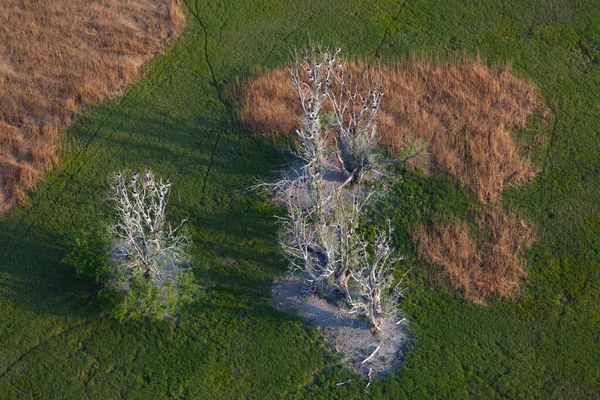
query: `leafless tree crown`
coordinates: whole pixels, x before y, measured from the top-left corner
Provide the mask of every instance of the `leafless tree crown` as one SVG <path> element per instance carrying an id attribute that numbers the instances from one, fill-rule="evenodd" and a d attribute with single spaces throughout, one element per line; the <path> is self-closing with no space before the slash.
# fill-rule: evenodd
<path id="1" fill-rule="evenodd" d="M 297 133 L 297 155 L 300 163 L 283 174 L 281 179 L 272 183 L 265 183 L 255 186 L 267 188 L 286 209 L 286 215 L 279 217 L 281 225 L 279 242 L 289 263 L 291 273 L 299 275 L 310 283 L 313 293 L 331 286 L 339 291 L 353 310 L 367 317 L 376 329 L 386 312 L 405 292 L 405 276 L 394 287 L 391 274 L 396 260 L 390 239 L 391 228 L 378 232 L 374 243 L 369 243 L 357 232 L 364 218 L 364 211 L 374 194 L 367 186 L 364 177 L 367 172 L 377 168 L 379 157 L 374 119 L 383 98 L 382 86 L 373 79 L 368 80 L 366 89 L 363 93 L 364 83 L 357 78 L 344 73 L 344 61 L 340 55 L 340 49 L 333 50 L 314 47 L 296 58 L 289 72 L 303 111 L 303 126 Z M 335 134 L 333 142 L 327 135 L 322 123 L 325 119 Z M 326 105 L 332 110 L 328 115 L 324 111 Z"/>
<path id="2" fill-rule="evenodd" d="M 314 47 L 303 53 L 302 57 L 296 56 L 293 65 L 289 70 L 293 87 L 296 89 L 303 112 L 303 128 L 298 133 L 298 138 L 301 143 L 299 154 L 304 161 L 313 163 L 322 168 L 327 165 L 328 151 L 334 151 L 342 171 L 346 176 L 352 174 L 354 179 L 360 179 L 364 173 L 377 165 L 378 154 L 377 150 L 378 142 L 376 133 L 375 118 L 384 94 L 381 77 L 378 79 L 368 74 L 352 73 L 340 55 L 341 48 L 333 50 Z M 326 137 L 322 131 L 321 120 L 325 118 L 335 133 L 336 146 L 332 149 L 328 149 Z M 325 105 L 332 110 L 326 117 L 323 111 Z"/>
<path id="3" fill-rule="evenodd" d="M 165 208 L 168 201 L 171 185 L 170 181 L 157 180 L 151 171 L 147 170 L 141 173 L 137 172 L 130 174 L 120 172 L 116 174 L 110 187 L 110 196 L 115 205 L 117 217 L 114 223 L 110 227 L 110 231 L 115 240 L 111 256 L 117 268 L 117 272 L 127 281 L 140 276 L 158 286 L 167 281 L 176 282 L 177 273 L 187 261 L 186 252 L 189 242 L 184 227 L 185 220 L 174 228 L 165 221 Z"/>
<path id="4" fill-rule="evenodd" d="M 382 317 L 395 314 L 391 306 L 401 298 L 407 289 L 406 282 L 406 272 L 394 286 L 391 273 L 394 263 L 403 258 L 394 256 L 394 250 L 390 243 L 393 230 L 389 222 L 387 231 L 379 230 L 372 245 L 359 238 L 360 246 L 360 257 L 362 261 L 359 268 L 351 275 L 357 284 L 359 295 L 351 299 L 351 306 L 354 311 L 366 316 L 373 322 L 373 327 L 377 328 Z"/>

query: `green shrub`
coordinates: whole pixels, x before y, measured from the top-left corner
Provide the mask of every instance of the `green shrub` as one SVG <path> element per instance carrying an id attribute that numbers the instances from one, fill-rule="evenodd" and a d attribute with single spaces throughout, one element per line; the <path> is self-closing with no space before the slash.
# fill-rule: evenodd
<path id="1" fill-rule="evenodd" d="M 108 253 L 106 246 L 106 239 L 100 235 L 83 231 L 77 231 L 69 242 L 70 252 L 61 260 L 66 264 L 74 268 L 75 272 L 78 277 L 100 283 L 104 282 L 108 279 L 109 273 Z"/>
<path id="2" fill-rule="evenodd" d="M 104 285 L 98 294 L 104 311 L 113 318 L 122 321 L 128 320 L 157 319 L 173 317 L 181 306 L 192 301 L 199 288 L 194 282 L 195 278 L 191 271 L 180 271 L 177 276 L 176 285 L 171 281 L 167 281 L 160 286 L 156 286 L 150 281 L 139 275 L 128 281 L 119 276 L 120 269 L 110 259 L 108 250 L 110 241 L 107 235 L 97 232 L 76 231 L 69 243 L 70 250 L 62 261 L 73 268 L 78 278 Z"/>
<path id="3" fill-rule="evenodd" d="M 147 318 L 158 319 L 173 317 L 180 306 L 193 298 L 193 294 L 197 286 L 193 284 L 194 275 L 190 272 L 185 273 L 181 272 L 176 287 L 170 280 L 159 286 L 154 286 L 150 281 L 138 276 L 130 282 L 128 287 L 106 287 L 100 291 L 99 295 L 103 306 L 110 316 L 121 321 L 128 320 L 139 320 Z"/>

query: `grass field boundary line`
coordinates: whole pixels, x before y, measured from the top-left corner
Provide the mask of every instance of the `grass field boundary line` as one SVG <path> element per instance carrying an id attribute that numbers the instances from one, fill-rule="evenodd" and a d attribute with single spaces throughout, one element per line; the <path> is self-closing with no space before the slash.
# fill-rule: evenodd
<path id="1" fill-rule="evenodd" d="M 204 34 L 204 51 L 205 61 L 209 69 L 211 77 L 212 85 L 215 88 L 218 100 L 226 107 L 229 120 L 228 122 L 234 130 L 236 128 L 233 123 L 234 119 L 233 105 L 232 104 L 223 93 L 224 85 L 220 83 L 215 72 L 208 49 L 209 37 L 208 30 L 197 12 L 192 9 L 189 4 L 189 0 L 183 0 L 189 12 L 198 22 Z"/>
<path id="2" fill-rule="evenodd" d="M 200 202 L 204 202 L 205 198 L 205 192 L 209 175 L 213 165 L 216 152 L 219 143 L 222 135 L 223 130 L 219 129 L 218 131 L 216 140 L 212 150 L 211 155 L 204 178 L 203 182 L 202 193 Z"/>
<path id="3" fill-rule="evenodd" d="M 62 331 L 57 333 L 42 341 L 32 347 L 20 356 L 12 363 L 2 372 L 0 374 L 0 379 L 4 378 L 5 375 L 17 364 L 24 359 L 27 355 L 31 353 L 37 349 L 41 346 L 44 345 L 50 341 L 72 331 L 72 330 L 85 325 L 89 323 L 86 319 L 85 321 L 67 328 Z"/>
<path id="4" fill-rule="evenodd" d="M 182 0 L 189 12 L 197 21 L 203 31 L 204 37 L 204 48 L 205 62 L 207 63 L 212 79 L 212 85 L 215 89 L 218 99 L 225 107 L 228 117 L 227 124 L 231 129 L 231 133 L 238 132 L 238 151 L 241 151 L 241 136 L 242 128 L 236 121 L 233 102 L 224 94 L 224 85 L 218 80 L 214 70 L 208 48 L 209 38 L 208 30 L 197 11 L 192 9 L 189 3 L 189 0 Z M 214 161 L 214 160 L 221 137 L 224 133 L 224 129 L 219 129 L 217 139 L 211 153 L 211 155 L 204 179 L 202 191 L 201 202 L 203 202 L 205 198 L 205 190 Z"/>
<path id="5" fill-rule="evenodd" d="M 375 51 L 374 56 L 376 58 L 381 58 L 381 49 L 389 33 L 389 31 L 393 23 L 397 21 L 405 7 L 408 1 L 409 0 L 404 0 L 399 9 L 399 10 L 395 16 L 390 22 L 387 26 L 384 32 L 384 34 L 381 40 L 381 41 Z"/>
<path id="6" fill-rule="evenodd" d="M 223 97 L 221 85 L 219 84 L 210 59 L 208 51 L 208 31 L 198 13 L 190 7 L 189 0 L 183 0 L 189 12 L 197 21 L 203 31 L 204 37 L 204 56 L 212 78 L 212 85 L 217 93 L 217 97 L 227 110 L 227 113 L 229 117 L 229 125 L 231 125 L 233 113 L 232 104 Z M 202 193 L 200 202 L 203 203 L 205 198 L 205 193 L 206 187 L 212 167 L 217 148 L 224 130 L 219 128 L 217 136 L 214 147 L 213 147 L 203 182 Z"/>
<path id="7" fill-rule="evenodd" d="M 190 6 L 188 0 L 183 0 L 183 1 L 187 8 L 189 12 L 198 22 L 203 31 L 204 35 L 204 50 L 205 60 L 209 68 L 213 83 L 213 85 L 217 90 L 219 92 L 220 87 L 217 80 L 210 58 L 208 54 L 208 31 L 202 20 L 198 14 L 198 13 L 193 10 Z M 218 93 L 219 98 L 222 96 Z"/>
<path id="8" fill-rule="evenodd" d="M 121 98 L 117 106 L 119 108 L 123 106 L 127 100 L 143 102 L 153 94 L 167 80 L 168 76 L 163 74 L 163 72 L 168 66 L 164 66 L 158 71 L 162 78 L 145 96 L 138 100 L 139 93 L 143 90 L 143 85 L 136 85 L 137 92 L 133 94 L 128 93 Z M 85 153 L 91 145 L 91 144 L 95 139 L 100 131 L 105 125 L 105 123 L 114 115 L 111 111 L 110 115 L 105 116 L 93 131 L 89 128 L 85 127 L 86 131 L 91 132 L 90 136 L 83 146 L 79 149 L 73 152 L 81 154 Z M 181 52 L 182 55 L 178 57 L 179 59 L 175 65 L 174 71 L 178 71 L 183 60 L 185 53 Z M 113 133 L 124 124 L 121 122 L 117 128 L 113 129 Z M 67 169 L 68 166 L 64 168 Z"/>
<path id="9" fill-rule="evenodd" d="M 62 179 L 62 188 L 58 191 L 56 193 L 53 199 L 55 200 L 62 194 L 67 183 L 80 171 L 83 166 L 82 157 L 88 150 L 105 124 L 114 114 L 111 111 L 111 114 L 105 117 L 99 125 L 94 130 L 86 142 L 78 149 L 72 152 L 77 157 L 73 157 L 72 160 L 65 164 L 61 172 L 59 172 L 57 179 L 54 183 L 58 184 Z M 122 107 L 127 99 L 136 99 L 137 93 L 136 94 L 123 96 L 122 100 L 119 100 L 118 107 Z M 28 234 L 32 225 L 42 218 L 37 218 L 30 226 L 28 230 L 22 236 L 19 240 L 23 240 Z M 154 90 L 140 100 L 143 101 L 149 97 L 154 91 Z M 121 122 L 118 127 L 112 130 L 113 135 L 123 123 Z M 164 79 L 155 87 L 160 87 L 165 79 Z M 44 200 L 52 201 L 51 197 Z M 139 88 L 138 93 L 142 90 Z M 80 165 L 76 165 L 77 161 Z"/>

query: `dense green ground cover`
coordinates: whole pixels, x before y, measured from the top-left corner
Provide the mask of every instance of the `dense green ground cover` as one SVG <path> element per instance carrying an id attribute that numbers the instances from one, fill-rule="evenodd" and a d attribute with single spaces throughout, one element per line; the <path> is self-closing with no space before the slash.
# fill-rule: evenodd
<path id="1" fill-rule="evenodd" d="M 548 144 L 535 155 L 541 172 L 534 182 L 505 194 L 506 207 L 518 207 L 537 227 L 538 242 L 527 254 L 531 275 L 519 299 L 490 301 L 487 307 L 469 304 L 450 292 L 429 283 L 423 266 L 414 260 L 413 286 L 404 303 L 414 337 L 401 371 L 370 387 L 368 396 L 379 398 L 599 398 L 600 376 L 600 40 L 600 7 L 596 1 L 461 2 L 451 0 L 391 2 L 376 1 L 188 1 L 189 29 L 146 69 L 144 77 L 121 98 L 90 108 L 68 132 L 61 161 L 29 199 L 0 218 L 0 398 L 310 398 L 364 398 L 364 381 L 335 365 L 337 361 L 325 352 L 314 330 L 304 331 L 301 320 L 273 309 L 268 302 L 271 281 L 285 270 L 275 245 L 274 210 L 265 197 L 242 191 L 259 176 L 270 178 L 286 160 L 271 141 L 255 137 L 232 123 L 232 106 L 224 97 L 226 85 L 246 76 L 257 66 L 276 66 L 287 60 L 291 47 L 305 45 L 309 38 L 342 45 L 350 54 L 402 58 L 414 51 L 443 56 L 478 52 L 491 63 L 512 60 L 517 73 L 535 83 L 554 112 L 545 126 L 531 125 L 522 135 L 546 134 Z M 96 288 L 78 279 L 62 262 L 72 230 L 92 228 L 106 213 L 105 193 L 109 175 L 119 169 L 148 167 L 173 181 L 172 218 L 189 217 L 194 241 L 195 273 L 205 292 L 173 322 L 121 324 L 104 317 L 92 293 Z M 397 183 L 389 209 L 397 226 L 398 243 L 408 256 L 413 253 L 405 228 L 428 217 L 432 210 L 447 210 L 468 216 L 474 200 L 447 177 L 429 178 L 405 171 L 404 181 Z M 335 383 L 353 379 L 342 387 Z"/>

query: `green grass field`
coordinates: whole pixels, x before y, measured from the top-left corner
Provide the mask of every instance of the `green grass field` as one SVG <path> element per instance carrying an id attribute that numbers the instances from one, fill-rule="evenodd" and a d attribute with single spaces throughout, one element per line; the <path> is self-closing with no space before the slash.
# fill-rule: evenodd
<path id="1" fill-rule="evenodd" d="M 0 398 L 140 398 L 257 399 L 286 398 L 499 398 L 600 399 L 600 4 L 596 1 L 397 1 L 186 1 L 188 30 L 145 68 L 144 76 L 120 98 L 90 107 L 65 136 L 62 159 L 24 203 L 0 217 Z M 505 192 L 505 207 L 516 207 L 536 225 L 537 243 L 526 253 L 530 275 L 521 295 L 511 300 L 491 300 L 487 307 L 470 304 L 439 284 L 432 285 L 422 264 L 415 260 L 406 228 L 426 219 L 432 210 L 451 210 L 466 216 L 475 200 L 448 177 L 426 178 L 415 172 L 398 171 L 405 179 L 393 188 L 389 212 L 397 226 L 397 243 L 413 265 L 412 286 L 404 301 L 414 339 L 400 371 L 374 383 L 365 394 L 365 378 L 346 372 L 324 348 L 315 329 L 304 330 L 300 320 L 269 305 L 270 284 L 286 271 L 275 244 L 274 208 L 265 197 L 243 191 L 259 177 L 271 178 L 290 158 L 272 143 L 236 126 L 225 92 L 236 78 L 243 80 L 258 66 L 275 67 L 288 60 L 290 50 L 306 45 L 310 39 L 341 46 L 351 55 L 401 59 L 414 52 L 442 57 L 480 53 L 490 64 L 511 61 L 517 74 L 536 84 L 553 113 L 545 125 L 533 124 L 519 135 L 544 134 L 547 144 L 536 152 L 535 163 L 542 170 L 531 184 Z M 93 293 L 97 288 L 81 280 L 62 262 L 72 231 L 93 229 L 107 214 L 108 206 L 103 200 L 111 174 L 119 169 L 148 167 L 172 181 L 171 214 L 174 219 L 188 217 L 194 244 L 194 272 L 204 289 L 196 301 L 183 310 L 177 322 L 119 323 L 104 316 Z"/>

